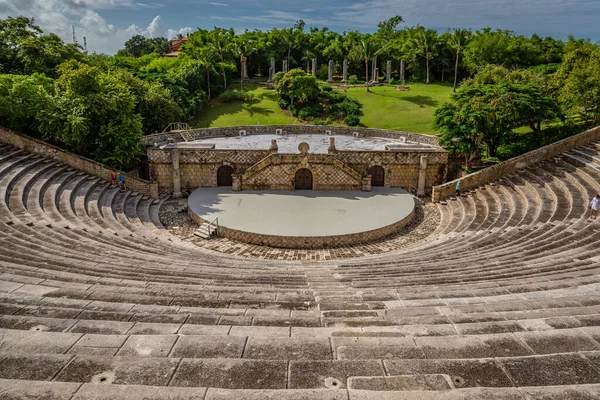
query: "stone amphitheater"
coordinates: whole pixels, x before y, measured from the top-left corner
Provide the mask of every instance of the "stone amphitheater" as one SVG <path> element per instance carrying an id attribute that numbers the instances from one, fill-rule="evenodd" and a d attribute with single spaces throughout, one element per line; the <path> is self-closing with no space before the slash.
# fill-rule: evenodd
<path id="1" fill-rule="evenodd" d="M 527 164 L 479 185 L 465 179 L 463 196 L 435 203 L 442 220 L 430 235 L 399 250 L 365 258 L 328 261 L 274 261 L 226 255 L 200 248 L 167 232 L 158 219 L 161 200 L 113 187 L 107 181 L 7 144 L 0 144 L 0 399 L 325 399 L 329 400 L 406 399 L 600 399 L 600 221 L 587 220 L 588 200 L 600 190 L 600 144 L 584 136 L 585 142 L 545 152 L 545 160 Z"/>

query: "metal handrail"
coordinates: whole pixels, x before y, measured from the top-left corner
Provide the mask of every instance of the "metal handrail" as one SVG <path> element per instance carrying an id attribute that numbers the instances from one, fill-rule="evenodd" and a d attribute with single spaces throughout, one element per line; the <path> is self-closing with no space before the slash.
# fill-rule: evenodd
<path id="1" fill-rule="evenodd" d="M 208 224 L 207 229 L 207 234 L 210 238 L 211 235 L 210 228 L 216 222 L 215 226 L 216 226 L 215 232 L 218 236 L 219 223 L 218 225 L 218 217 L 213 220 L 213 221 Z"/>
<path id="2" fill-rule="evenodd" d="M 172 122 L 164 129 L 162 133 L 172 132 L 175 131 L 179 131 L 190 130 L 190 127 L 187 123 L 183 122 Z"/>

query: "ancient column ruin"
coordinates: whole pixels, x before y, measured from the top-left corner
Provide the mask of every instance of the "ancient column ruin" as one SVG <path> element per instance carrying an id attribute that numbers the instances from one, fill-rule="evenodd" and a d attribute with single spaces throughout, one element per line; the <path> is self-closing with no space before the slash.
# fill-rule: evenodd
<path id="1" fill-rule="evenodd" d="M 348 60 L 346 59 L 344 59 L 343 64 L 343 77 L 342 82 L 346 82 L 348 79 Z"/>
<path id="2" fill-rule="evenodd" d="M 333 83 L 334 82 L 333 78 L 334 64 L 333 60 L 330 60 L 329 63 L 328 74 L 328 78 L 327 82 L 329 83 Z"/>
<path id="3" fill-rule="evenodd" d="M 405 62 L 406 61 L 402 60 L 400 62 L 400 75 L 399 77 L 402 84 L 406 83 L 405 82 Z"/>
<path id="4" fill-rule="evenodd" d="M 318 59 L 314 58 L 312 60 L 312 66 L 311 73 L 312 71 L 312 76 L 316 78 L 317 74 L 317 60 Z"/>
<path id="5" fill-rule="evenodd" d="M 391 60 L 388 60 L 386 64 L 386 81 L 388 84 L 391 80 L 391 72 L 392 64 Z"/>
<path id="6" fill-rule="evenodd" d="M 275 68 L 275 58 L 273 57 L 271 57 L 270 62 L 269 74 L 269 78 L 268 82 L 270 83 L 274 82 Z"/>

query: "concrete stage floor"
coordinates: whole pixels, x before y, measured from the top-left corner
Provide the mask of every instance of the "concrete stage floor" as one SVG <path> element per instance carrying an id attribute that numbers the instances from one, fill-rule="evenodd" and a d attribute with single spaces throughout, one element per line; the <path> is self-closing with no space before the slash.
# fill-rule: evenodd
<path id="1" fill-rule="evenodd" d="M 339 191 L 297 191 L 293 192 L 279 191 L 233 191 L 228 186 L 215 188 L 200 188 L 194 191 L 188 199 L 188 206 L 193 213 L 207 221 L 211 221 L 218 217 L 220 226 L 240 231 L 266 235 L 293 237 L 315 237 L 347 235 L 375 230 L 391 225 L 408 217 L 413 211 L 415 204 L 413 197 L 403 189 L 373 188 L 373 192 Z"/>

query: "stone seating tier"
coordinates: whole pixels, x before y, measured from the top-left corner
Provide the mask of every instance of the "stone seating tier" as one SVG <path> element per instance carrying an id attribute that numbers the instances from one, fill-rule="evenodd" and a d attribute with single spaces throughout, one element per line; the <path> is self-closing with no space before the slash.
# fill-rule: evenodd
<path id="1" fill-rule="evenodd" d="M 235 257 L 205 250 L 171 235 L 161 224 L 157 213 L 164 199 L 154 200 L 59 164 L 0 143 L 0 398 L 91 399 L 380 399 L 591 399 L 600 397 L 600 260 L 596 244 L 600 236 L 600 224 L 587 218 L 589 200 L 600 190 L 600 144 L 590 143 L 547 161 L 438 204 L 442 222 L 429 237 L 394 253 L 330 262 L 292 262 Z"/>

